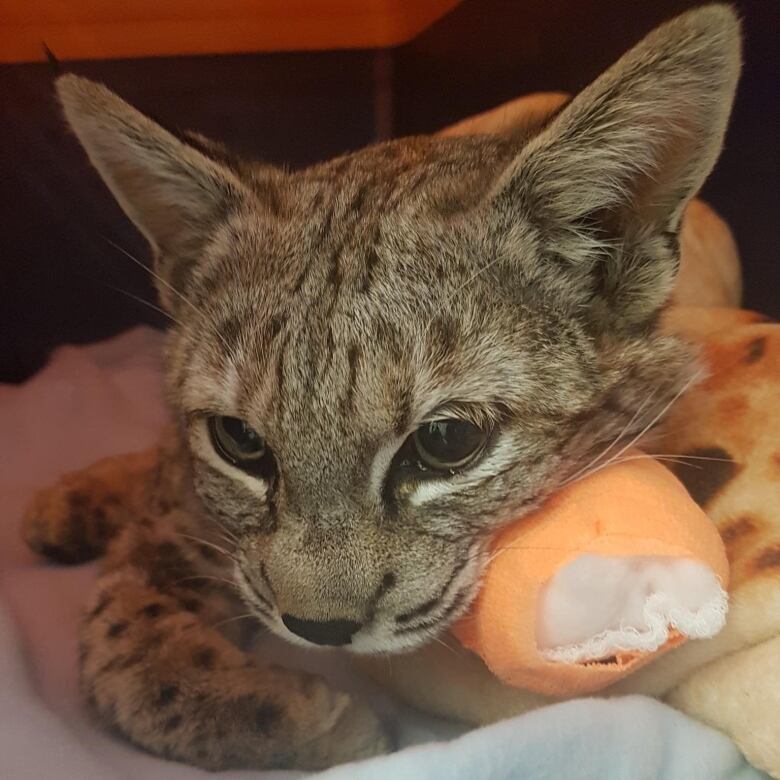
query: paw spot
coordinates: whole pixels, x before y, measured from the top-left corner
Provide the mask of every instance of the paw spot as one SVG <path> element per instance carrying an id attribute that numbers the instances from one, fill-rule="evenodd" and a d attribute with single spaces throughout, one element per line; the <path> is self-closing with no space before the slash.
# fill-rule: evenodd
<path id="1" fill-rule="evenodd" d="M 270 701 L 266 701 L 256 709 L 254 718 L 256 727 L 260 732 L 266 734 L 273 730 L 278 724 L 282 715 L 282 711 L 279 706 Z"/>
<path id="2" fill-rule="evenodd" d="M 161 687 L 157 701 L 158 706 L 166 706 L 172 703 L 176 699 L 179 694 L 179 689 L 177 685 L 169 684 Z"/>
<path id="3" fill-rule="evenodd" d="M 88 615 L 88 619 L 93 619 L 97 617 L 111 604 L 112 600 L 111 595 L 103 594 L 100 598 L 98 602 L 92 610 Z"/>
<path id="4" fill-rule="evenodd" d="M 177 714 L 167 719 L 163 726 L 163 733 L 167 734 L 173 731 L 178 728 L 181 724 L 183 719 L 182 716 Z"/>
<path id="5" fill-rule="evenodd" d="M 197 667 L 209 670 L 213 670 L 215 665 L 216 657 L 216 653 L 214 649 L 210 647 L 204 647 L 194 651 L 192 658 L 193 662 Z"/>
<path id="6" fill-rule="evenodd" d="M 129 624 L 126 622 L 119 622 L 110 625 L 106 633 L 107 638 L 111 638 L 112 639 L 117 638 L 124 634 L 127 629 Z"/>
<path id="7" fill-rule="evenodd" d="M 148 618 L 153 619 L 160 616 L 164 610 L 163 605 L 158 602 L 154 602 L 145 606 L 139 610 L 138 615 L 142 615 Z"/>

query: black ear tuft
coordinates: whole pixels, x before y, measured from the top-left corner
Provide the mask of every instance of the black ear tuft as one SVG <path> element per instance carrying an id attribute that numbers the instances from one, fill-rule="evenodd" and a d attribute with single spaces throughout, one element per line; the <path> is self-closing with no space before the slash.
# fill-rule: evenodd
<path id="1" fill-rule="evenodd" d="M 43 52 L 50 67 L 53 76 L 56 77 L 61 75 L 65 72 L 60 61 L 46 43 L 42 41 L 41 45 Z"/>

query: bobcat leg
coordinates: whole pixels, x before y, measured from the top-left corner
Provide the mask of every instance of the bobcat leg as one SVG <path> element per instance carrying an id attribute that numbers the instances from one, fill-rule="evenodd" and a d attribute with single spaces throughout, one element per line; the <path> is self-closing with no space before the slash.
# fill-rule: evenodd
<path id="1" fill-rule="evenodd" d="M 22 524 L 23 538 L 33 551 L 64 564 L 78 564 L 92 559 L 102 554 L 109 542 L 140 509 L 147 494 L 149 484 L 153 483 L 159 460 L 159 449 L 106 458 L 83 470 L 66 474 L 54 486 L 38 491 L 25 514 Z"/>
<path id="2" fill-rule="evenodd" d="M 84 621 L 81 634 L 81 684 L 88 701 L 104 723 L 117 729 L 135 743 L 156 754 L 214 770 L 235 767 L 286 767 L 316 769 L 386 751 L 388 742 L 374 714 L 346 694 L 332 690 L 323 680 L 313 676 L 257 663 L 226 640 L 204 620 L 184 610 L 176 597 L 150 585 L 146 571 L 127 565 L 102 577 Z"/>

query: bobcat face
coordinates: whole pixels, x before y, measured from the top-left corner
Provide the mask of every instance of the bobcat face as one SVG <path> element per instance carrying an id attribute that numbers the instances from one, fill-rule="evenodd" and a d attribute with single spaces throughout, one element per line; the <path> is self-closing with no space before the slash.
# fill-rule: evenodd
<path id="1" fill-rule="evenodd" d="M 205 511 L 235 539 L 236 580 L 259 618 L 288 639 L 378 653 L 411 647 L 435 635 L 469 605 L 485 564 L 487 539 L 496 528 L 530 510 L 559 484 L 652 426 L 696 375 L 689 348 L 656 330 L 657 320 L 671 290 L 678 262 L 677 236 L 682 210 L 710 170 L 720 147 L 738 71 L 737 27 L 696 14 L 684 16 L 654 32 L 544 126 L 495 136 L 403 139 L 364 150 L 295 174 L 241 162 L 201 139 L 179 140 L 97 85 L 68 75 L 58 83 L 66 114 L 100 172 L 155 249 L 161 297 L 176 323 L 171 330 L 167 358 L 169 395 L 191 456 L 194 487 Z"/>

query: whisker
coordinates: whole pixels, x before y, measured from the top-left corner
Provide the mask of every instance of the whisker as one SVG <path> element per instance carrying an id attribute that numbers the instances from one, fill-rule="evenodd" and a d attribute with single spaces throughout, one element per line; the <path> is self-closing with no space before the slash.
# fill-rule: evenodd
<path id="1" fill-rule="evenodd" d="M 455 297 L 459 293 L 480 276 L 500 261 L 501 256 L 499 255 L 477 270 L 473 275 L 468 278 L 447 297 L 440 301 L 434 312 L 429 319 L 428 323 L 423 333 L 423 339 L 427 336 L 434 319 L 437 314 L 443 310 L 445 306 L 449 304 Z"/>
<path id="2" fill-rule="evenodd" d="M 703 369 L 693 375 L 675 394 L 665 406 L 654 416 L 652 420 L 615 454 L 605 461 L 576 479 L 570 479 L 563 482 L 563 486 L 587 477 L 608 466 L 613 463 L 622 455 L 637 443 L 669 410 L 672 406 L 688 388 L 692 386 L 703 374 Z"/>
<path id="3" fill-rule="evenodd" d="M 227 585 L 237 590 L 238 589 L 235 583 L 229 579 L 210 575 L 193 575 L 175 581 L 171 583 L 172 587 L 184 582 L 200 580 L 210 580 L 219 582 Z"/>
<path id="4" fill-rule="evenodd" d="M 457 652 L 455 648 L 446 643 L 442 638 L 435 636 L 431 638 L 436 642 L 444 647 L 450 652 L 457 657 L 461 657 L 462 654 Z"/>
<path id="5" fill-rule="evenodd" d="M 599 460 L 608 455 L 609 451 L 619 443 L 636 421 L 644 408 L 650 402 L 654 396 L 656 391 L 654 389 L 639 405 L 631 418 L 613 440 L 610 444 L 585 466 L 569 477 L 563 484 L 567 484 L 569 480 L 574 480 L 580 475 L 597 464 Z"/>
<path id="6" fill-rule="evenodd" d="M 236 561 L 235 557 L 228 551 L 224 548 L 218 545 L 196 536 L 179 532 L 179 536 L 181 537 L 209 547 L 220 553 L 226 557 L 232 562 L 235 563 Z"/>
<path id="7" fill-rule="evenodd" d="M 126 257 L 143 269 L 183 301 L 193 308 L 196 312 L 200 314 L 200 312 L 194 304 L 183 294 L 167 281 L 139 259 L 105 235 L 102 238 L 114 248 L 120 252 Z"/>
<path id="8" fill-rule="evenodd" d="M 698 464 L 692 463 L 688 461 L 668 456 L 649 455 L 647 456 L 665 463 L 673 463 L 679 465 L 702 470 L 704 467 Z"/>
<path id="9" fill-rule="evenodd" d="M 666 458 L 673 457 L 682 460 L 691 460 L 716 462 L 735 463 L 734 459 L 728 458 L 723 458 L 704 456 L 698 456 L 685 454 L 671 453 L 666 454 L 649 452 L 648 454 L 656 458 Z"/>
<path id="10" fill-rule="evenodd" d="M 198 315 L 202 316 L 203 312 L 185 295 L 143 262 L 105 235 L 100 235 L 104 240 L 122 254 L 143 269 L 185 303 Z M 220 340 L 225 348 L 230 352 L 231 349 L 224 337 L 217 331 L 213 334 Z M 177 320 L 177 324 L 182 324 Z"/>
<path id="11" fill-rule="evenodd" d="M 217 629 L 217 628 L 230 623 L 242 620 L 251 618 L 256 619 L 256 615 L 253 613 L 244 613 L 244 614 L 236 616 L 231 617 L 217 622 L 208 627 L 211 629 Z"/>
<path id="12" fill-rule="evenodd" d="M 237 545 L 239 544 L 239 538 L 223 526 L 220 526 L 220 535 L 223 541 Z"/>
<path id="13" fill-rule="evenodd" d="M 182 327 L 183 323 L 177 319 L 160 307 L 148 301 L 143 298 L 123 289 L 110 284 L 106 282 L 102 282 L 106 287 L 150 308 L 151 309 L 163 315 L 168 319 Z"/>

